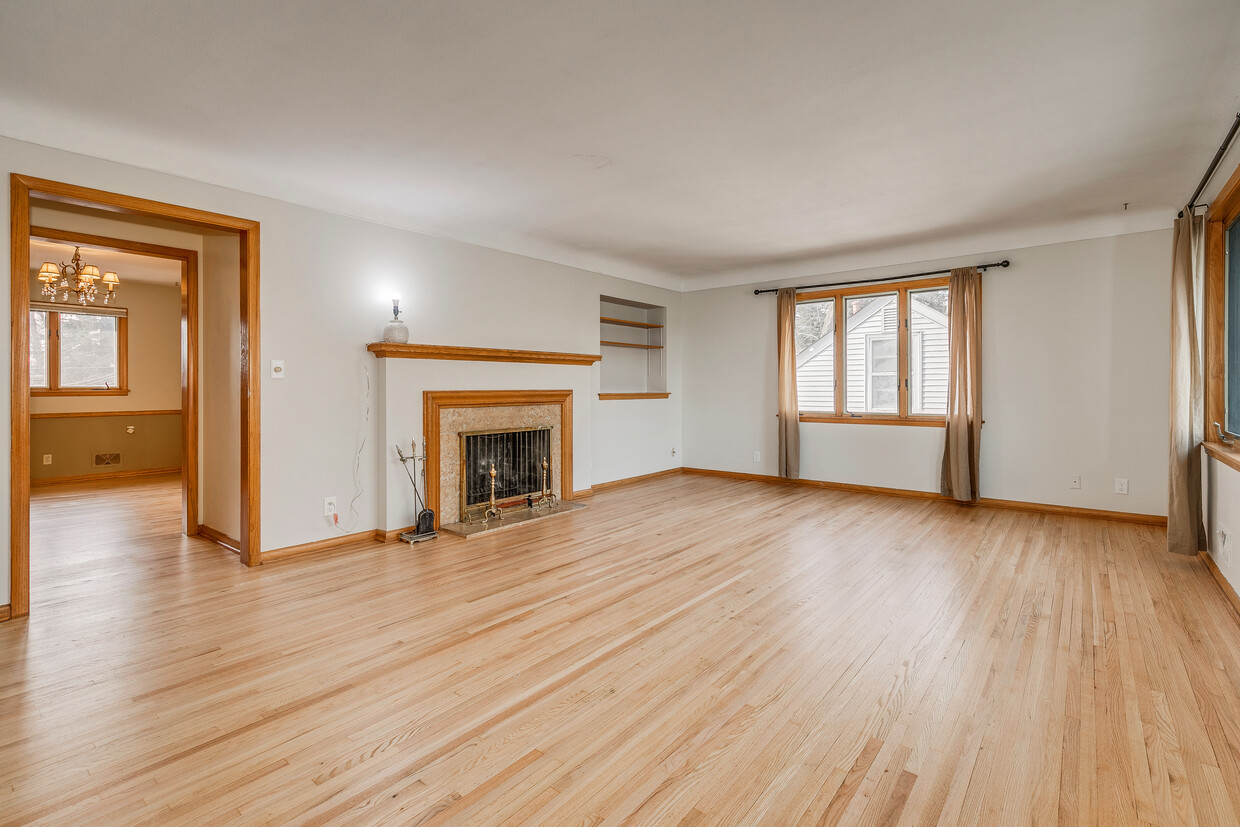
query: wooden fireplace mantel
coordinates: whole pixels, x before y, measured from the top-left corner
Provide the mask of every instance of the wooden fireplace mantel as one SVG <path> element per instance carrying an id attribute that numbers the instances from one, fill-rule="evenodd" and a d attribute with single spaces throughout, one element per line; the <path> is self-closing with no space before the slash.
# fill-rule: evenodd
<path id="1" fill-rule="evenodd" d="M 573 500 L 573 391 L 551 390 L 445 391 L 423 391 L 423 423 L 426 451 L 426 506 L 434 512 L 436 529 L 440 529 L 440 411 L 445 408 L 482 407 L 508 407 L 532 405 L 558 405 L 560 409 L 560 500 Z"/>
<path id="2" fill-rule="evenodd" d="M 403 344 L 376 342 L 367 345 L 367 350 L 377 358 L 395 358 L 433 360 L 454 360 L 533 363 L 589 366 L 603 358 L 597 354 L 535 351 L 420 344 Z"/>

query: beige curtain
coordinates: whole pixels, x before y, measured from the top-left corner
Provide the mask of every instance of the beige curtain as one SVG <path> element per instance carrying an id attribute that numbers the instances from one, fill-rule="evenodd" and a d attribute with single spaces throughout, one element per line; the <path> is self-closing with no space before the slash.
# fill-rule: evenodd
<path id="1" fill-rule="evenodd" d="M 779 473 L 782 478 L 799 479 L 799 417 L 796 382 L 796 342 L 795 338 L 796 288 L 782 288 L 778 292 L 777 307 L 778 397 L 779 460 Z"/>
<path id="2" fill-rule="evenodd" d="M 981 358 L 982 311 L 981 276 L 976 267 L 952 269 L 949 282 L 949 361 L 946 439 L 942 467 L 941 491 L 944 495 L 960 501 L 976 501 L 979 497 L 979 464 L 982 417 Z"/>
<path id="3" fill-rule="evenodd" d="M 1174 228 L 1171 309 L 1170 439 L 1168 523 L 1168 551 L 1192 556 L 1205 549 L 1206 533 L 1202 524 L 1200 446 L 1204 436 L 1204 373 L 1203 364 L 1204 326 L 1203 322 L 1205 271 L 1205 219 L 1186 207 Z"/>

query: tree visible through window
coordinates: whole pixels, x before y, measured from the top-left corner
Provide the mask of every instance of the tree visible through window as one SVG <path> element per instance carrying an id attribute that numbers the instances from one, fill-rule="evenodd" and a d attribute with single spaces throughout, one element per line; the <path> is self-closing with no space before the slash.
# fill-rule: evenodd
<path id="1" fill-rule="evenodd" d="M 67 312 L 39 309 L 30 311 L 30 386 L 33 393 L 48 395 L 89 392 L 110 393 L 125 393 L 124 341 L 127 321 L 125 317 L 109 314 L 82 312 Z"/>

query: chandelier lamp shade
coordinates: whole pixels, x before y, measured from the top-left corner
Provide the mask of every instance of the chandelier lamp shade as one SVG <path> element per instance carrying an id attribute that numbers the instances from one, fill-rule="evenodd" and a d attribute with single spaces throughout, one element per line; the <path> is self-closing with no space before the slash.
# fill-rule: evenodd
<path id="1" fill-rule="evenodd" d="M 97 265 L 83 264 L 80 254 L 80 248 L 75 247 L 74 255 L 69 263 L 43 262 L 37 278 L 44 284 L 40 293 L 50 301 L 55 302 L 58 290 L 61 295 L 61 301 L 69 301 L 70 292 L 75 294 L 80 305 L 96 302 L 99 290 L 95 282 L 101 282 L 106 288 L 104 304 L 109 304 L 121 282 L 115 272 L 108 271 L 102 273 Z"/>

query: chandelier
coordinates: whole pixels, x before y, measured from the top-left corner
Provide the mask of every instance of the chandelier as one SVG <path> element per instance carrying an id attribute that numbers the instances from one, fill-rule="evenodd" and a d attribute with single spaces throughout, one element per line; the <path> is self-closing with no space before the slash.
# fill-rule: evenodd
<path id="1" fill-rule="evenodd" d="M 52 262 L 43 262 L 37 278 L 43 283 L 41 294 L 54 303 L 57 291 L 61 291 L 61 301 L 69 301 L 70 292 L 76 294 L 78 303 L 83 305 L 96 300 L 98 293 L 97 280 L 101 280 L 107 291 L 104 297 L 104 305 L 109 304 L 120 282 L 117 273 L 109 271 L 101 274 L 99 269 L 96 265 L 83 264 L 79 247 L 75 247 L 75 252 L 69 264 L 62 263 L 58 265 Z"/>

